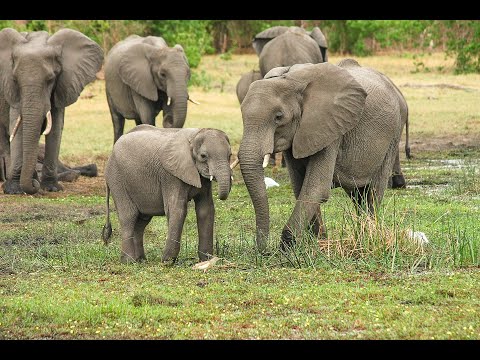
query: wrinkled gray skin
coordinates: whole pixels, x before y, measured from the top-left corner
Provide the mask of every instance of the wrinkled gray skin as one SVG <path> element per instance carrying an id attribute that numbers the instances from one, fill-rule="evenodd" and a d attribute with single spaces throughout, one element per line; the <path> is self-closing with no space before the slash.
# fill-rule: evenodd
<path id="1" fill-rule="evenodd" d="M 304 29 L 300 27 L 294 26 L 289 27 L 285 26 L 274 26 L 263 31 L 257 34 L 253 40 L 252 44 L 259 58 L 260 73 L 262 78 L 273 68 L 280 67 L 291 66 L 295 64 L 310 63 L 315 64 L 327 61 L 327 42 L 322 32 L 318 27 L 314 27 L 312 31 L 308 32 Z M 270 161 L 271 165 L 275 165 L 275 154 Z M 285 162 L 282 157 L 282 166 L 285 167 Z"/>
<path id="2" fill-rule="evenodd" d="M 163 109 L 163 128 L 182 128 L 185 122 L 187 111 L 188 91 L 187 87 L 190 76 L 190 68 L 183 49 L 179 44 L 170 49 L 162 38 L 153 36 L 143 37 L 132 35 L 117 44 L 108 52 L 105 63 L 105 72 L 106 92 L 114 129 L 114 144 L 123 133 L 125 119 L 134 119 L 137 125 L 142 124 L 155 125 L 155 118 Z M 169 96 L 172 102 L 167 106 Z"/>
<path id="3" fill-rule="evenodd" d="M 295 64 L 308 63 L 316 64 L 327 61 L 327 44 L 324 36 L 317 26 L 310 32 L 305 31 L 303 28 L 294 26 L 290 27 L 284 26 L 274 26 L 256 35 L 252 43 L 259 57 L 260 72 L 263 78 L 272 68 L 279 67 L 290 66 Z"/>
<path id="4" fill-rule="evenodd" d="M 198 248 L 198 255 L 201 261 L 208 259 L 213 253 L 214 205 L 213 201 L 211 175 L 218 183 L 218 195 L 221 200 L 227 199 L 231 188 L 232 171 L 229 163 L 231 152 L 228 136 L 222 131 L 213 129 L 165 129 L 147 125 L 140 125 L 121 137 L 114 145 L 112 153 L 106 165 L 105 176 L 107 187 L 107 221 L 103 231 L 103 238 L 106 244 L 111 233 L 108 198 L 110 191 L 117 210 L 122 236 L 122 262 L 145 260 L 143 241 L 144 230 L 152 217 L 158 215 L 167 217 L 168 225 L 168 235 L 162 261 L 175 260 L 179 254 L 181 234 L 187 211 L 187 204 L 192 198 L 195 203 L 199 241 Z"/>
<path id="5" fill-rule="evenodd" d="M 72 167 L 65 164 L 58 158 L 57 171 L 58 181 L 67 182 L 72 182 L 76 180 L 81 175 L 89 177 L 96 177 L 98 173 L 96 164 L 90 164 L 82 166 Z M 42 175 L 42 170 L 45 157 L 45 144 L 39 144 L 37 161 L 36 168 L 37 178 L 40 179 Z M 0 160 L 0 182 L 5 181 L 7 172 L 6 169 L 9 165 L 8 166 L 9 157 Z"/>
<path id="6" fill-rule="evenodd" d="M 46 31 L 27 33 L 19 33 L 10 27 L 0 31 L 0 158 L 9 165 L 7 171 L 7 178 L 2 187 L 6 194 L 17 194 L 21 193 L 34 194 L 41 188 L 47 191 L 58 191 L 64 189 L 58 182 L 57 165 L 64 120 L 65 107 L 75 102 L 86 85 L 95 79 L 96 74 L 100 69 L 103 59 L 103 50 L 93 41 L 78 31 L 67 29 L 63 29 L 50 36 Z M 46 114 L 51 110 L 52 126 L 50 133 L 45 138 L 45 156 L 40 184 L 35 169 L 37 163 L 38 147 L 41 134 L 46 127 Z M 20 115 L 22 120 L 13 141 L 9 144 L 9 137 Z"/>
<path id="7" fill-rule="evenodd" d="M 260 251 L 264 251 L 269 233 L 269 211 L 262 164 L 265 155 L 282 151 L 287 165 L 296 201 L 295 207 L 282 232 L 282 248 L 293 244 L 296 236 L 300 236 L 307 229 L 317 236 L 326 236 L 326 230 L 321 218 L 320 204 L 328 200 L 332 183 L 337 187 L 342 187 L 355 203 L 359 212 L 365 210 L 372 215 L 375 206 L 380 206 L 395 159 L 402 130 L 401 105 L 394 86 L 385 76 L 372 69 L 361 67 L 353 60 L 348 60 L 346 68 L 328 63 L 296 65 L 291 67 L 275 68 L 262 79 L 252 84 L 241 106 L 244 128 L 238 156 L 243 177 L 255 209 L 257 245 Z"/>
<path id="8" fill-rule="evenodd" d="M 240 104 L 241 104 L 247 93 L 250 85 L 253 81 L 259 80 L 263 78 L 263 77 L 258 70 L 253 70 L 251 71 L 243 74 L 238 82 L 236 86 L 236 93 Z"/>
<path id="9" fill-rule="evenodd" d="M 72 167 L 62 163 L 59 158 L 57 166 L 58 181 L 71 182 L 75 180 L 80 176 L 95 177 L 98 175 L 98 172 L 96 164 L 90 164 L 82 166 Z M 41 173 L 45 157 L 45 144 L 39 144 L 39 149 L 37 163 L 36 168 L 38 177 L 41 178 Z"/>

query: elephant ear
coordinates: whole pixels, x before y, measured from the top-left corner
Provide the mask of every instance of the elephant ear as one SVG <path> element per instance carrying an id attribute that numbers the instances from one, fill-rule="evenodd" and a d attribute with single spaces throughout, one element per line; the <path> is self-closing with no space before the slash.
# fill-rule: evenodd
<path id="1" fill-rule="evenodd" d="M 344 134 L 356 126 L 364 109 L 367 93 L 348 71 L 329 63 L 322 63 L 303 67 L 295 71 L 290 71 L 285 78 L 297 80 L 303 89 L 303 109 L 300 121 L 293 140 L 293 157 L 298 158 L 303 158 L 311 155 L 323 149 Z"/>
<path id="2" fill-rule="evenodd" d="M 289 26 L 274 26 L 263 31 L 255 35 L 254 40 L 253 38 L 252 44 L 259 57 L 264 47 L 269 41 L 282 34 L 289 30 Z"/>
<path id="3" fill-rule="evenodd" d="M 189 65 L 190 67 L 188 59 L 185 53 L 184 49 L 180 44 L 176 44 L 173 48 L 182 53 L 183 57 L 183 58 L 185 61 L 188 67 Z"/>
<path id="4" fill-rule="evenodd" d="M 53 46 L 57 46 L 61 48 L 60 63 L 61 61 L 62 71 L 57 77 L 56 86 L 54 94 L 54 103 L 56 107 L 65 107 L 72 104 L 77 100 L 85 86 L 96 78 L 96 73 L 100 70 L 103 60 L 103 50 L 98 44 L 80 32 L 72 29 L 61 29 L 48 39 L 47 44 Z"/>
<path id="5" fill-rule="evenodd" d="M 324 35 L 318 27 L 314 27 L 310 33 L 309 34 L 311 38 L 315 40 L 319 47 L 321 52 L 322 56 L 324 62 L 327 62 L 327 48 L 328 48 L 326 39 Z"/>
<path id="6" fill-rule="evenodd" d="M 275 67 L 265 74 L 264 79 L 272 78 L 281 76 L 289 72 L 290 68 L 290 66 L 286 66 L 284 67 Z"/>
<path id="7" fill-rule="evenodd" d="M 165 143 L 164 154 L 161 158 L 163 167 L 171 174 L 188 184 L 201 189 L 201 183 L 200 176 L 194 162 L 191 145 L 190 147 L 189 134 L 191 137 L 191 132 L 179 130 Z"/>
<path id="8" fill-rule="evenodd" d="M 125 52 L 119 64 L 119 74 L 122 81 L 136 92 L 146 98 L 152 101 L 158 101 L 158 91 L 151 72 L 150 59 L 150 54 L 153 54 L 158 49 L 151 45 L 144 43 L 140 43 L 131 46 L 128 51 Z"/>
<path id="9" fill-rule="evenodd" d="M 0 31 L 0 95 L 3 93 L 6 99 L 11 105 L 18 104 L 20 100 L 19 90 L 17 86 L 14 85 L 13 78 L 13 69 L 12 52 L 14 46 L 20 43 L 24 43 L 27 41 L 23 35 L 11 28 L 6 28 Z"/>

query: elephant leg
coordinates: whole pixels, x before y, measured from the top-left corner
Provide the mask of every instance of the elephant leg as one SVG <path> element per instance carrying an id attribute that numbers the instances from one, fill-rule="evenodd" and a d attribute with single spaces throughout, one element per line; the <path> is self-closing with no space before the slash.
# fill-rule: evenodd
<path id="1" fill-rule="evenodd" d="M 4 193 L 9 194 L 22 194 L 25 192 L 21 189 L 20 182 L 20 176 L 22 167 L 23 159 L 23 146 L 22 142 L 23 136 L 23 126 L 19 126 L 15 136 L 10 144 L 10 166 L 7 170 L 7 179 L 2 185 Z M 10 108 L 10 123 L 9 128 L 13 129 L 20 113 L 13 108 Z"/>
<path id="2" fill-rule="evenodd" d="M 305 161 L 306 167 L 304 180 L 293 211 L 289 219 L 282 232 L 281 241 L 282 239 L 281 248 L 283 249 L 295 243 L 295 237 L 301 236 L 307 227 L 314 231 L 317 225 L 311 226 L 312 221 L 318 221 L 318 231 L 325 232 L 323 223 L 319 209 L 321 203 L 327 201 L 329 197 L 336 157 L 338 152 L 339 140 L 336 140 L 332 145 L 313 155 L 307 160 L 293 160 L 294 164 L 299 161 Z M 286 159 L 287 167 L 292 160 L 287 155 Z M 294 166 L 297 170 L 292 172 L 299 172 L 298 167 Z M 294 185 L 294 192 L 297 185 Z"/>
<path id="3" fill-rule="evenodd" d="M 98 176 L 98 172 L 96 164 L 87 164 L 89 165 L 74 167 L 72 167 L 71 170 L 78 171 L 80 172 L 80 175 L 90 177 L 94 177 Z"/>
<path id="4" fill-rule="evenodd" d="M 45 190 L 51 192 L 55 192 L 63 190 L 63 186 L 58 183 L 57 166 L 64 120 L 64 109 L 52 108 L 51 112 L 53 120 L 52 123 L 52 128 L 50 132 L 46 137 L 45 142 L 45 156 L 42 171 L 41 187 Z"/>
<path id="5" fill-rule="evenodd" d="M 156 115 L 154 107 L 152 106 L 152 102 L 141 97 L 135 94 L 134 93 L 133 98 L 138 115 L 140 119 L 135 119 L 137 125 L 143 124 L 147 124 L 155 126 L 155 119 Z"/>
<path id="6" fill-rule="evenodd" d="M 122 136 L 124 131 L 125 117 L 121 115 L 117 110 L 116 112 L 115 106 L 107 90 L 107 101 L 109 108 L 112 120 L 114 131 L 114 143 Z"/>
<path id="7" fill-rule="evenodd" d="M 135 261 L 141 261 L 146 260 L 144 249 L 143 241 L 144 237 L 144 232 L 146 227 L 152 219 L 152 216 L 145 215 L 141 213 L 137 218 L 134 228 L 134 240 L 133 238 L 134 245 L 135 257 Z"/>
<path id="8" fill-rule="evenodd" d="M 168 206 L 165 206 L 168 225 L 168 234 L 165 248 L 163 253 L 162 260 L 164 262 L 177 259 L 180 249 L 180 241 L 184 223 L 187 212 L 187 204 L 186 193 L 185 198 L 177 193 L 178 194 L 171 194 L 168 202 Z"/>
<path id="9" fill-rule="evenodd" d="M 374 211 L 374 206 L 372 189 L 370 185 L 367 185 L 363 187 L 357 187 L 351 191 L 346 190 L 347 193 L 351 198 L 356 207 L 357 215 L 359 215 L 363 212 L 373 215 Z"/>
<path id="10" fill-rule="evenodd" d="M 288 169 L 291 183 L 295 198 L 298 200 L 302 187 L 305 178 L 306 168 L 304 160 L 298 160 L 294 159 L 292 153 L 291 148 L 289 150 L 282 152 L 282 161 L 284 161 Z M 317 210 L 315 214 L 310 221 L 308 228 L 312 234 L 318 237 L 322 238 L 326 238 L 326 228 L 322 220 L 320 207 L 318 204 Z"/>
<path id="11" fill-rule="evenodd" d="M 405 188 L 406 186 L 406 182 L 401 170 L 399 155 L 399 151 L 397 148 L 393 170 L 393 174 L 392 174 L 390 179 L 389 180 L 390 187 L 394 189 L 397 188 Z"/>
<path id="12" fill-rule="evenodd" d="M 213 254 L 213 236 L 214 218 L 215 212 L 212 194 L 211 187 L 205 192 L 194 198 L 199 240 L 198 247 L 198 254 L 200 261 L 208 260 Z"/>
<path id="13" fill-rule="evenodd" d="M 121 235 L 122 239 L 121 248 L 121 254 L 120 261 L 123 263 L 128 263 L 137 261 L 135 242 L 135 229 L 139 213 L 135 207 L 131 204 L 125 204 L 130 199 L 125 199 L 125 201 L 117 202 L 115 198 L 114 199 L 117 210 L 119 222 L 121 229 Z M 118 209 L 122 209 L 119 212 Z"/>
<path id="14" fill-rule="evenodd" d="M 80 175 L 80 173 L 79 171 L 69 170 L 67 171 L 61 172 L 57 172 L 57 175 L 58 181 L 67 182 L 72 182 L 78 179 Z"/>

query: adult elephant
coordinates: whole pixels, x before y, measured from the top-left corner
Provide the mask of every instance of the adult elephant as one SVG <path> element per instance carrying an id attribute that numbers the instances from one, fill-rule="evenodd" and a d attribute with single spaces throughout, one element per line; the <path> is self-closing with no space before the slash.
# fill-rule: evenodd
<path id="1" fill-rule="evenodd" d="M 0 129 L 0 157 L 8 158 L 10 152 L 10 164 L 6 180 L 3 185 L 4 193 L 15 194 L 21 193 L 34 194 L 41 188 L 47 191 L 58 191 L 64 189 L 58 182 L 57 165 L 63 127 L 65 107 L 74 103 L 85 86 L 93 81 L 103 62 L 103 50 L 92 40 L 80 32 L 69 29 L 63 29 L 50 36 L 46 31 L 20 33 L 10 27 L 0 31 Z M 37 179 L 35 170 L 39 142 L 42 131 L 45 136 L 45 155 L 41 183 Z"/>
<path id="2" fill-rule="evenodd" d="M 289 27 L 285 26 L 275 26 L 261 32 L 256 35 L 252 44 L 259 58 L 259 62 L 260 72 L 263 78 L 267 72 L 276 67 L 290 66 L 295 64 L 308 63 L 316 64 L 327 61 L 327 43 L 325 37 L 319 28 L 315 27 L 312 31 L 308 32 L 304 28 L 293 26 Z"/>
<path id="3" fill-rule="evenodd" d="M 243 121 L 243 136 L 238 153 L 243 177 L 255 209 L 257 246 L 262 252 L 266 247 L 266 240 L 269 235 L 269 211 L 262 165 L 266 166 L 271 153 L 282 151 L 288 168 L 294 194 L 297 200 L 293 211 L 282 232 L 282 247 L 293 244 L 296 236 L 300 236 L 308 227 L 314 235 L 325 236 L 326 230 L 321 219 L 320 204 L 328 200 L 332 184 L 336 187 L 342 187 L 356 204 L 358 210 L 364 209 L 372 215 L 375 205 L 380 205 L 391 172 L 402 131 L 402 122 L 399 100 L 392 83 L 383 75 L 371 69 L 362 67 L 353 59 L 335 65 L 328 63 L 298 65 L 273 69 L 262 79 L 252 84 L 241 106 Z"/>
<path id="4" fill-rule="evenodd" d="M 124 40 L 116 44 L 109 52 L 106 58 L 105 67 L 106 94 L 114 129 L 114 144 L 123 133 L 125 118 L 134 119 L 137 125 L 142 124 L 155 125 L 155 118 L 163 109 L 163 128 L 180 128 L 184 125 L 187 113 L 187 102 L 189 98 L 187 86 L 190 78 L 190 67 L 182 46 L 177 44 L 172 48 L 168 47 L 163 38 L 153 36 L 141 37 L 137 35 L 131 35 Z"/>

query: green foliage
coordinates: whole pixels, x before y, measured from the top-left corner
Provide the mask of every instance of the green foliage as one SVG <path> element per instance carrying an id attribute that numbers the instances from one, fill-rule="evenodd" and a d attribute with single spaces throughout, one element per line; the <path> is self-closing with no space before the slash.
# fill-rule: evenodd
<path id="1" fill-rule="evenodd" d="M 477 20 L 448 20 L 446 21 L 437 21 L 436 32 L 437 38 L 445 37 L 448 39 L 446 43 L 448 55 L 456 57 L 456 64 L 455 73 L 480 73 L 480 22 Z"/>
<path id="2" fill-rule="evenodd" d="M 174 46 L 175 44 L 179 44 L 183 47 L 189 62 L 191 68 L 195 68 L 199 65 L 202 55 L 211 52 L 211 39 L 208 32 L 207 33 L 208 20 L 146 20 L 146 35 L 153 35 L 163 37 L 169 46 Z"/>

